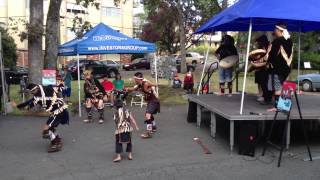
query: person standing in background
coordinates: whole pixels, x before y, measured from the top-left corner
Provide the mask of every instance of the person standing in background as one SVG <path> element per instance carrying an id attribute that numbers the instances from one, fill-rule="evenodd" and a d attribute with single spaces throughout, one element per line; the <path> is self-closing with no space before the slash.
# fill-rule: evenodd
<path id="1" fill-rule="evenodd" d="M 66 103 L 70 103 L 71 89 L 72 76 L 70 72 L 66 66 L 64 69 L 64 73 L 62 75 L 62 79 L 64 83 L 64 89 L 62 95 L 63 93 L 63 98 L 64 98 Z"/>

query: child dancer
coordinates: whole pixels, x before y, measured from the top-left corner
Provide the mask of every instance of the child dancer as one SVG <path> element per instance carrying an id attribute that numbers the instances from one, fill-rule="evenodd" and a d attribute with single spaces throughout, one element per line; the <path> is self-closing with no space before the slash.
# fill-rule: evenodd
<path id="1" fill-rule="evenodd" d="M 116 156 L 113 161 L 116 162 L 120 162 L 122 159 L 121 154 L 123 150 L 122 144 L 127 144 L 126 151 L 128 154 L 128 159 L 131 160 L 133 159 L 132 152 L 132 142 L 131 133 L 133 130 L 133 126 L 136 130 L 140 130 L 139 129 L 135 120 L 131 112 L 124 108 L 122 100 L 118 99 L 116 101 L 114 105 L 117 111 L 114 115 L 114 120 L 116 125 L 115 132 L 115 137 L 116 141 L 115 144 L 115 148 Z"/>

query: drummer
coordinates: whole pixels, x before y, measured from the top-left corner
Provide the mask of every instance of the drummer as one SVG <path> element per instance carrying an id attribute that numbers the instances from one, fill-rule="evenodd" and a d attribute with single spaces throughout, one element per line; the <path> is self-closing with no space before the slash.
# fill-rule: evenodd
<path id="1" fill-rule="evenodd" d="M 289 32 L 287 30 L 286 26 L 283 24 L 277 24 L 274 30 L 274 34 L 275 38 L 272 43 L 272 47 L 269 53 L 268 62 L 270 65 L 268 66 L 269 70 L 268 89 L 272 91 L 273 91 L 275 98 L 275 103 L 273 108 L 267 110 L 273 112 L 277 110 L 277 102 L 281 93 L 282 86 L 284 82 L 288 77 L 290 73 L 291 69 L 292 56 L 293 52 L 293 44 L 291 40 Z"/>
<path id="2" fill-rule="evenodd" d="M 255 69 L 255 82 L 258 86 L 258 96 L 257 101 L 261 103 L 262 104 L 270 104 L 272 99 L 272 92 L 268 90 L 268 73 L 266 67 L 267 66 L 263 66 Z M 270 47 L 270 43 L 266 35 L 262 35 L 255 40 L 255 45 L 257 49 L 264 50 L 267 52 L 269 47 Z M 268 52 L 264 57 L 260 58 L 256 61 L 252 62 L 253 64 L 256 63 L 265 63 L 268 57 Z"/>
<path id="3" fill-rule="evenodd" d="M 222 39 L 220 47 L 216 50 L 215 54 L 219 61 L 229 56 L 236 55 L 238 55 L 238 53 L 236 48 L 234 44 L 235 44 L 234 38 L 232 36 L 228 35 L 224 35 Z M 229 90 L 229 96 L 233 95 L 232 94 L 232 81 L 233 71 L 233 67 L 225 69 L 220 67 L 219 68 L 219 83 L 220 93 L 219 91 L 218 95 L 224 95 L 225 91 L 225 84 L 226 82 Z"/>

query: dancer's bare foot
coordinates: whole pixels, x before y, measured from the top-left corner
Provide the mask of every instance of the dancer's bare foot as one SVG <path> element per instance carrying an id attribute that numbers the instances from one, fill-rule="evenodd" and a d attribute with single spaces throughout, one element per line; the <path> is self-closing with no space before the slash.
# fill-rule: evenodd
<path id="1" fill-rule="evenodd" d="M 122 159 L 120 154 L 116 154 L 118 155 L 113 159 L 113 162 L 117 163 L 115 162 L 120 162 Z"/>
<path id="2" fill-rule="evenodd" d="M 141 134 L 141 138 L 144 139 L 152 138 L 152 134 L 149 132 L 147 131 Z"/>
<path id="3" fill-rule="evenodd" d="M 225 93 L 218 92 L 214 93 L 218 96 L 223 96 L 224 94 Z"/>
<path id="4" fill-rule="evenodd" d="M 102 120 L 101 118 L 98 122 L 99 124 L 103 124 L 104 122 L 103 118 Z"/>
<path id="5" fill-rule="evenodd" d="M 86 119 L 82 121 L 85 123 L 92 123 L 94 121 L 91 119 Z"/>
<path id="6" fill-rule="evenodd" d="M 129 153 L 128 154 L 128 160 L 133 160 L 133 157 L 131 152 Z"/>
<path id="7" fill-rule="evenodd" d="M 274 107 L 272 108 L 267 109 L 267 112 L 276 112 L 278 110 Z"/>

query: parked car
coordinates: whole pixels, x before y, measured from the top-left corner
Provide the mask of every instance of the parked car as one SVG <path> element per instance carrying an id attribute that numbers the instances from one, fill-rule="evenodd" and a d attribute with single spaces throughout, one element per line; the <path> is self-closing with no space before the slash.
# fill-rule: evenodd
<path id="1" fill-rule="evenodd" d="M 109 67 L 113 67 L 117 69 L 120 69 L 120 64 L 118 62 L 111 60 L 101 60 L 101 62 L 105 65 Z"/>
<path id="2" fill-rule="evenodd" d="M 180 73 L 181 71 L 181 56 L 178 56 L 175 55 L 171 56 L 171 57 L 176 64 L 177 72 Z M 194 64 L 189 64 L 187 63 L 186 65 L 187 71 L 191 71 L 189 70 L 194 71 L 196 69 L 196 65 Z"/>
<path id="3" fill-rule="evenodd" d="M 79 62 L 80 72 L 80 78 L 83 79 L 83 74 L 84 70 L 91 69 L 92 71 L 92 75 L 96 78 L 110 77 L 113 78 L 118 73 L 118 69 L 114 67 L 107 66 L 103 63 L 101 61 L 82 59 L 81 58 Z M 77 68 L 77 61 L 73 61 L 68 64 L 68 68 L 71 72 L 73 79 L 78 79 Z"/>
<path id="4" fill-rule="evenodd" d="M 203 62 L 204 60 L 204 56 L 203 56 L 196 52 L 187 52 L 186 55 L 186 63 L 190 65 L 194 65 L 194 66 Z M 174 57 L 175 55 L 177 59 L 181 59 L 181 55 L 179 54 L 174 54 Z"/>
<path id="5" fill-rule="evenodd" d="M 129 70 L 144 69 L 150 69 L 150 61 L 149 61 L 145 58 L 138 58 L 134 60 L 131 63 L 123 65 L 123 69 L 129 71 Z"/>
<path id="6" fill-rule="evenodd" d="M 19 84 L 21 79 L 24 77 L 28 77 L 28 69 L 26 68 L 21 67 L 17 67 L 16 70 L 12 70 L 6 69 L 4 70 L 6 79 L 6 82 L 9 84 Z"/>
<path id="7" fill-rule="evenodd" d="M 304 75 L 299 75 L 297 78 L 299 82 L 299 83 L 302 87 L 303 92 L 304 91 L 308 91 L 308 92 L 312 91 L 316 91 L 316 90 L 320 89 L 320 74 L 306 74 Z"/>

